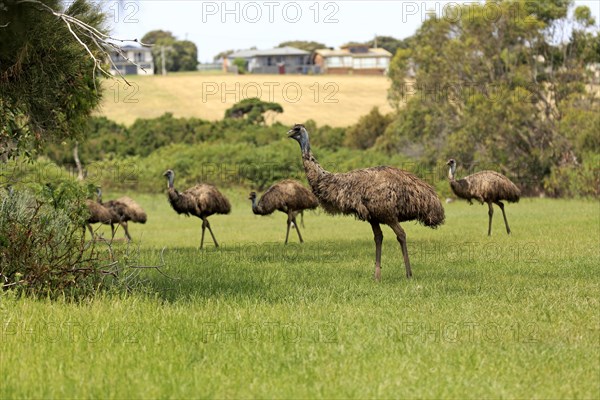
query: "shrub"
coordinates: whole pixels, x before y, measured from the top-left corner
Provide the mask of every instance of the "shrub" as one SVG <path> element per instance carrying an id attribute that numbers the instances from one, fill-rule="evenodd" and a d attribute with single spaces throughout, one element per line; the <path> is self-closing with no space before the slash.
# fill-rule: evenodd
<path id="1" fill-rule="evenodd" d="M 551 172 L 544 182 L 544 187 L 550 197 L 600 197 L 600 155 L 594 154 L 589 154 L 582 164 L 567 164 L 553 167 Z"/>
<path id="2" fill-rule="evenodd" d="M 24 189 L 0 192 L 0 272 L 1 286 L 5 289 L 10 289 L 40 296 L 64 294 L 79 296 L 91 293 L 102 284 L 101 260 L 93 243 L 86 243 L 83 226 L 87 215 L 84 189 L 74 182 L 66 181 L 57 186 L 53 185 L 41 186 L 36 194 Z"/>

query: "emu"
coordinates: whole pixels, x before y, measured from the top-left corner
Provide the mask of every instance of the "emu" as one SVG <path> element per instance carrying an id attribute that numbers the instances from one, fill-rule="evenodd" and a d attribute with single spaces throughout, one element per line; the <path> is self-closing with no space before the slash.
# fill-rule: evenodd
<path id="1" fill-rule="evenodd" d="M 118 222 L 124 229 L 127 240 L 131 241 L 132 239 L 128 231 L 128 221 L 145 224 L 147 220 L 147 215 L 140 205 L 132 199 L 126 196 L 113 200 L 107 201 L 104 205 L 111 210 L 117 219 L 111 225 L 112 234 L 114 238 L 114 223 Z"/>
<path id="2" fill-rule="evenodd" d="M 472 199 L 478 200 L 481 204 L 487 203 L 489 208 L 488 215 L 489 215 L 488 236 L 491 236 L 493 209 L 492 203 L 496 204 L 502 211 L 506 228 L 507 234 L 511 234 L 504 209 L 504 205 L 501 200 L 505 200 L 509 202 L 518 202 L 520 197 L 520 191 L 518 187 L 505 176 L 497 172 L 488 170 L 475 173 L 459 180 L 455 180 L 456 165 L 456 160 L 451 159 L 446 163 L 449 167 L 449 172 L 448 177 L 450 182 L 450 186 L 455 195 L 460 198 L 465 199 L 472 205 Z"/>
<path id="3" fill-rule="evenodd" d="M 95 223 L 110 224 L 111 228 L 111 236 L 114 240 L 115 230 L 115 223 L 123 226 L 127 240 L 131 241 L 132 239 L 128 231 L 128 221 L 143 223 L 147 222 L 147 216 L 141 206 L 129 197 L 125 196 L 118 199 L 109 201 L 103 204 L 102 197 L 102 190 L 97 187 L 97 201 L 87 200 L 86 203 L 90 212 L 90 218 L 86 221 L 93 238 L 94 234 L 90 224 Z"/>
<path id="4" fill-rule="evenodd" d="M 288 242 L 290 227 L 293 224 L 297 232 L 301 244 L 303 240 L 295 217 L 305 209 L 315 209 L 318 205 L 318 201 L 311 191 L 305 187 L 300 182 L 289 179 L 274 184 L 262 195 L 257 204 L 256 199 L 257 196 L 255 192 L 250 193 L 249 198 L 252 202 L 252 210 L 254 214 L 261 215 L 268 215 L 272 213 L 276 210 L 287 214 L 287 227 L 285 243 L 286 245 Z"/>
<path id="5" fill-rule="evenodd" d="M 231 207 L 229 200 L 222 194 L 218 190 L 215 186 L 207 184 L 199 184 L 180 193 L 174 187 L 174 180 L 175 174 L 173 170 L 167 170 L 164 174 L 168 181 L 168 198 L 172 207 L 178 214 L 193 215 L 202 219 L 202 233 L 200 247 L 202 250 L 204 241 L 205 229 L 208 228 L 213 240 L 215 247 L 219 247 L 208 221 L 208 217 L 214 214 L 229 214 Z"/>
<path id="6" fill-rule="evenodd" d="M 410 173 L 393 167 L 381 166 L 356 170 L 345 173 L 332 173 L 323 169 L 311 152 L 308 132 L 303 125 L 297 124 L 288 133 L 288 137 L 295 139 L 300 145 L 305 172 L 313 192 L 326 212 L 333 214 L 353 215 L 360 220 L 370 222 L 373 231 L 375 244 L 375 279 L 379 281 L 381 277 L 381 255 L 383 235 L 379 224 L 386 224 L 393 230 L 401 246 L 407 278 L 411 278 L 412 274 L 407 247 L 406 234 L 400 223 L 406 221 L 416 220 L 428 227 L 435 228 L 444 222 L 444 209 L 433 187 Z"/>
<path id="7" fill-rule="evenodd" d="M 117 218 L 113 211 L 106 207 L 102 204 L 97 201 L 90 200 L 86 200 L 86 204 L 88 208 L 90 215 L 86 221 L 86 224 L 89 230 L 93 240 L 95 237 L 95 235 L 91 225 L 95 223 L 110 224 L 113 231 L 113 237 L 114 233 L 113 223 Z"/>

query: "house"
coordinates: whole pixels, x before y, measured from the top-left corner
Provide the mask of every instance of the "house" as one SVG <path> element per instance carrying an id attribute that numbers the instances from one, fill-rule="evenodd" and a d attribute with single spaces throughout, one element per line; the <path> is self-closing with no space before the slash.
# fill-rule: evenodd
<path id="1" fill-rule="evenodd" d="M 314 64 L 320 67 L 323 73 L 335 74 L 385 75 L 389 66 L 392 54 L 383 48 L 371 48 L 367 45 L 362 45 L 358 44 L 344 46 L 339 49 L 320 49 L 315 51 L 314 60 Z"/>
<path id="2" fill-rule="evenodd" d="M 117 75 L 119 71 L 123 75 L 154 75 L 154 66 L 152 52 L 150 48 L 146 47 L 139 47 L 127 45 L 120 48 L 122 53 L 130 60 L 136 63 L 138 65 L 135 65 L 126 59 L 117 51 L 113 49 L 109 51 L 112 62 L 110 66 L 110 71 L 113 75 Z"/>
<path id="3" fill-rule="evenodd" d="M 292 47 L 282 47 L 273 49 L 259 50 L 245 50 L 233 53 L 227 56 L 225 60 L 225 65 L 229 66 L 233 65 L 233 61 L 240 58 L 246 60 L 246 70 L 250 73 L 275 74 L 305 73 L 312 68 L 310 61 L 310 52 Z"/>

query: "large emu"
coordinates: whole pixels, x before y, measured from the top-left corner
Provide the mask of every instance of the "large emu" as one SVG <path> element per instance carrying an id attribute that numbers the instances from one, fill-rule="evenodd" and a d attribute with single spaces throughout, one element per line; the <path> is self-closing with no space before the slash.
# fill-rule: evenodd
<path id="1" fill-rule="evenodd" d="M 131 241 L 132 239 L 128 231 L 128 221 L 145 224 L 147 220 L 147 215 L 140 205 L 132 199 L 126 196 L 113 200 L 107 201 L 104 205 L 111 210 L 116 217 L 116 220 L 111 223 L 112 236 L 114 237 L 114 223 L 117 222 L 123 227 L 128 241 Z M 99 200 L 101 203 L 101 192 Z"/>
<path id="2" fill-rule="evenodd" d="M 356 170 L 345 173 L 330 173 L 321 167 L 311 152 L 308 133 L 303 125 L 297 124 L 288 132 L 288 137 L 295 139 L 300 145 L 305 172 L 313 192 L 326 212 L 334 214 L 338 213 L 354 215 L 359 219 L 370 223 L 373 231 L 376 248 L 375 263 L 375 280 L 381 280 L 381 254 L 383 235 L 380 227 L 381 223 L 388 225 L 394 232 L 401 246 L 407 278 L 412 276 L 408 253 L 405 232 L 399 224 L 405 221 L 417 220 L 426 226 L 434 228 L 444 223 L 444 209 L 432 186 L 408 172 L 388 166 L 382 166 Z"/>
<path id="3" fill-rule="evenodd" d="M 296 229 L 300 242 L 304 243 L 296 220 L 296 216 L 305 209 L 315 209 L 318 205 L 318 201 L 311 191 L 305 187 L 298 181 L 287 179 L 274 184 L 261 196 L 260 200 L 256 204 L 256 193 L 251 191 L 249 198 L 252 202 L 252 210 L 254 214 L 261 215 L 268 215 L 277 210 L 287 214 L 287 227 L 285 244 L 287 244 L 289 235 L 290 227 L 292 223 Z"/>
<path id="4" fill-rule="evenodd" d="M 509 202 L 518 202 L 520 197 L 520 191 L 516 185 L 505 176 L 497 172 L 488 170 L 475 173 L 459 180 L 455 180 L 456 162 L 454 159 L 450 159 L 447 164 L 449 167 L 449 178 L 451 188 L 455 195 L 466 200 L 472 205 L 472 199 L 475 199 L 481 203 L 487 203 L 489 208 L 488 213 L 489 217 L 488 236 L 491 236 L 493 209 L 492 203 L 497 204 L 502 211 L 507 232 L 507 235 L 511 233 L 507 220 L 503 204 L 500 200 L 505 200 Z"/>
<path id="5" fill-rule="evenodd" d="M 204 248 L 203 247 L 205 231 L 207 227 L 217 248 L 218 245 L 207 218 L 214 214 L 228 214 L 231 209 L 228 199 L 222 194 L 218 190 L 215 186 L 207 184 L 199 184 L 181 193 L 174 188 L 174 179 L 175 175 L 172 170 L 167 170 L 163 175 L 167 177 L 168 183 L 168 198 L 172 207 L 178 214 L 193 215 L 202 219 L 202 233 L 200 249 Z"/>

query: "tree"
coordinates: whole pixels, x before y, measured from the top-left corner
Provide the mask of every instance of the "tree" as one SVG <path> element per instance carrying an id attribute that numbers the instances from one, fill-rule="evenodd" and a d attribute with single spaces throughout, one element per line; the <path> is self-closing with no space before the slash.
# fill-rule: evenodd
<path id="1" fill-rule="evenodd" d="M 397 117 L 376 144 L 390 151 L 410 152 L 431 165 L 452 155 L 467 164 L 475 163 L 491 165 L 512 176 L 526 189 L 536 192 L 542 190 L 544 180 L 559 160 L 570 159 L 574 149 L 573 142 L 561 132 L 561 123 L 573 98 L 588 98 L 593 95 L 585 90 L 587 60 L 594 56 L 590 49 L 594 36 L 587 32 L 590 20 L 585 7 L 575 13 L 575 21 L 568 17 L 572 1 L 550 0 L 535 2 L 508 0 L 494 3 L 498 9 L 497 18 L 491 19 L 485 4 L 473 3 L 458 6 L 453 14 L 461 18 L 430 18 L 425 21 L 411 40 L 411 46 L 397 51 L 390 66 L 389 75 L 392 82 L 388 97 L 397 108 Z M 569 44 L 556 44 L 557 29 L 575 23 Z M 593 109 L 598 107 L 597 101 L 585 102 Z"/>
<path id="2" fill-rule="evenodd" d="M 49 141 L 81 137 L 85 122 L 101 99 L 100 83 L 96 72 L 102 67 L 106 50 L 98 44 L 105 38 L 103 23 L 105 16 L 96 6 L 86 0 L 76 0 L 65 8 L 60 0 L 42 0 L 29 2 L 15 1 L 4 1 L 0 15 L 0 156 L 3 162 L 20 154 L 30 154 Z"/>
<path id="3" fill-rule="evenodd" d="M 357 123 L 349 128 L 346 132 L 344 144 L 345 146 L 356 149 L 367 149 L 373 146 L 378 138 L 384 133 L 392 118 L 390 115 L 382 115 L 380 112 L 378 107 L 374 107 L 369 114 L 362 116 Z"/>
<path id="4" fill-rule="evenodd" d="M 162 58 L 164 53 L 165 59 L 165 67 L 167 71 L 175 72 L 180 71 L 193 71 L 197 69 L 197 57 L 198 53 L 197 46 L 192 42 L 187 40 L 179 41 L 170 31 L 158 30 L 147 32 L 141 40 L 145 43 L 152 44 L 153 48 L 152 52 L 155 66 L 154 70 L 157 74 L 162 73 Z"/>
<path id="5" fill-rule="evenodd" d="M 235 52 L 235 50 L 231 49 L 230 50 L 226 50 L 219 53 L 213 57 L 213 61 L 218 61 L 216 60 L 222 59 L 227 57 L 231 54 Z"/>
<path id="6" fill-rule="evenodd" d="M 388 51 L 393 55 L 395 54 L 398 49 L 405 49 L 409 48 L 410 44 L 410 38 L 404 39 L 403 40 L 388 36 L 377 36 L 376 39 L 371 40 L 364 43 L 374 48 L 376 44 L 378 48 L 382 48 Z"/>
<path id="7" fill-rule="evenodd" d="M 299 40 L 297 41 L 288 41 L 280 43 L 277 47 L 285 47 L 287 46 L 296 48 L 307 51 L 313 53 L 315 50 L 328 48 L 327 46 L 319 42 L 311 41 L 303 41 Z"/>
<path id="8" fill-rule="evenodd" d="M 193 42 L 186 40 L 181 41 L 176 41 L 173 46 L 175 53 L 175 70 L 180 71 L 193 71 L 197 70 L 198 60 L 198 53 L 197 46 Z"/>
<path id="9" fill-rule="evenodd" d="M 268 112 L 282 113 L 283 109 L 280 104 L 272 102 L 267 102 L 263 101 L 258 98 L 247 98 L 237 103 L 226 111 L 225 118 L 235 118 L 233 119 L 245 118 L 250 124 L 261 124 L 265 122 L 264 114 Z"/>
<path id="10" fill-rule="evenodd" d="M 142 38 L 142 42 L 152 45 L 157 43 L 159 40 L 164 39 L 169 39 L 175 42 L 176 38 L 170 31 L 158 30 L 154 30 L 145 34 Z"/>
<path id="11" fill-rule="evenodd" d="M 239 74 L 244 74 L 247 72 L 246 67 L 247 63 L 245 59 L 243 58 L 235 58 L 233 61 L 233 65 L 236 66 Z"/>

